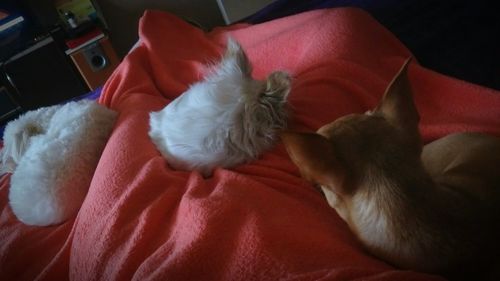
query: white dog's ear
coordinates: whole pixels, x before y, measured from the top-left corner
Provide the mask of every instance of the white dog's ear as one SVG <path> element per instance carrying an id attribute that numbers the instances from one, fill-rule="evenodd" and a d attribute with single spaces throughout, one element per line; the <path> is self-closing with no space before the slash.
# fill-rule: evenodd
<path id="1" fill-rule="evenodd" d="M 271 98 L 280 100 L 281 102 L 285 102 L 287 98 L 291 88 L 291 79 L 288 73 L 280 71 L 277 71 L 270 74 L 267 79 L 266 83 L 266 87 L 264 92 L 261 97 L 266 98 Z"/>
<path id="2" fill-rule="evenodd" d="M 243 74 L 243 75 L 250 76 L 252 71 L 252 68 L 247 56 L 239 43 L 232 38 L 228 36 L 226 51 L 223 58 L 221 63 L 221 67 L 228 71 L 228 72 L 237 70 Z"/>

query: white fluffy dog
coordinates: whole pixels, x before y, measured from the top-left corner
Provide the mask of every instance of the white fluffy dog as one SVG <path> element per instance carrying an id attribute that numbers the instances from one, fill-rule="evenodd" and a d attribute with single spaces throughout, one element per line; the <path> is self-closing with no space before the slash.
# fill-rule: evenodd
<path id="1" fill-rule="evenodd" d="M 42 108 L 28 112 L 8 124 L 4 134 L 4 147 L 1 152 L 2 172 L 12 172 L 10 183 L 9 200 L 13 211 L 19 220 L 26 224 L 43 226 L 60 223 L 74 215 L 82 204 L 100 156 L 116 119 L 116 113 L 93 101 L 84 100 L 65 104 Z"/>
<path id="2" fill-rule="evenodd" d="M 251 78 L 251 66 L 246 55 L 238 43 L 229 38 L 227 49 L 222 59 L 212 72 L 204 80 L 191 85 L 189 89 L 161 110 L 150 114 L 150 128 L 149 135 L 159 150 L 173 168 L 183 170 L 197 170 L 207 177 L 215 166 L 228 167 L 256 158 L 260 153 L 272 146 L 277 137 L 278 131 L 286 127 L 287 116 L 285 106 L 291 83 L 288 74 L 281 72 L 274 72 L 268 76 L 267 81 L 259 81 Z"/>

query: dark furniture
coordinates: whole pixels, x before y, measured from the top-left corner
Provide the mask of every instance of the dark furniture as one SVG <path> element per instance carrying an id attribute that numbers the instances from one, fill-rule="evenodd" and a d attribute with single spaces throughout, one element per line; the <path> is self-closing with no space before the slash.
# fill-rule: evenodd
<path id="1" fill-rule="evenodd" d="M 14 98 L 24 110 L 33 109 L 42 106 L 52 105 L 76 96 L 84 94 L 88 91 L 80 76 L 71 62 L 52 37 L 48 36 L 5 61 L 2 66 L 2 74 L 7 86 L 13 93 Z"/>

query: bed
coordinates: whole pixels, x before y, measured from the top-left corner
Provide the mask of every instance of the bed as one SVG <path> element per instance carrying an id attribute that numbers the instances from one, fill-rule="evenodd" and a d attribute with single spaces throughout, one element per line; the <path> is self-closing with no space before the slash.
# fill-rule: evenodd
<path id="1" fill-rule="evenodd" d="M 356 8 L 339 8 L 308 11 L 258 24 L 242 23 L 205 32 L 166 12 L 148 11 L 142 17 L 139 28 L 140 43 L 126 57 L 101 90 L 99 102 L 119 112 L 118 120 L 100 159 L 86 197 L 76 217 L 60 225 L 49 227 L 29 227 L 17 221 L 8 204 L 9 174 L 0 177 L 0 275 L 3 280 L 321 280 L 444 280 L 438 276 L 398 269 L 369 255 L 351 233 L 346 225 L 318 192 L 300 176 L 281 143 L 255 161 L 229 169 L 216 169 L 212 177 L 204 178 L 198 173 L 172 170 L 148 138 L 148 112 L 159 110 L 203 76 L 206 64 L 217 60 L 223 50 L 228 35 L 240 42 L 254 66 L 253 76 L 260 79 L 275 69 L 287 70 L 293 77 L 293 87 L 289 99 L 291 113 L 290 130 L 314 131 L 324 124 L 346 114 L 365 111 L 375 106 L 387 85 L 403 63 L 413 53 L 367 12 Z M 480 131 L 500 136 L 500 93 L 493 89 L 453 78 L 421 66 L 417 57 L 410 67 L 409 74 L 421 120 L 420 128 L 424 143 L 457 131 Z"/>

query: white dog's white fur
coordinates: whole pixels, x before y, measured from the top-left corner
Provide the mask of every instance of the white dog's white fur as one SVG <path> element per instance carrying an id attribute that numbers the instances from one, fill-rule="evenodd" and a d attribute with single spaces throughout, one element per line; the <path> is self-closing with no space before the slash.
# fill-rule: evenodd
<path id="1" fill-rule="evenodd" d="M 205 79 L 190 86 L 190 88 L 160 111 L 150 113 L 150 128 L 149 135 L 159 150 L 173 168 L 183 170 L 197 170 L 206 176 L 211 174 L 213 168 L 217 166 L 228 167 L 254 159 L 265 150 L 270 148 L 276 139 L 278 131 L 286 127 L 287 114 L 285 109 L 286 99 L 290 89 L 290 77 L 284 72 L 274 72 L 264 81 L 254 80 L 251 76 L 251 67 L 246 55 L 238 43 L 228 38 L 227 50 L 219 64 L 215 68 Z"/>
<path id="2" fill-rule="evenodd" d="M 7 125 L 4 135 L 4 147 L 1 152 L 2 172 L 12 172 L 10 183 L 9 200 L 13 211 L 19 220 L 26 224 L 43 226 L 61 223 L 75 214 L 80 207 L 85 197 L 97 164 L 115 121 L 117 113 L 89 99 L 60 105 L 50 106 L 27 112 Z"/>

